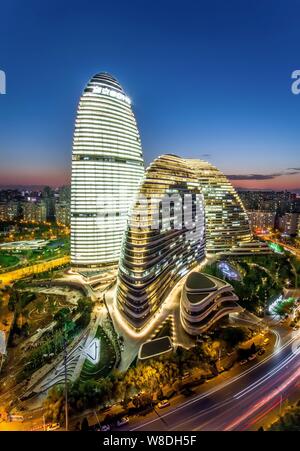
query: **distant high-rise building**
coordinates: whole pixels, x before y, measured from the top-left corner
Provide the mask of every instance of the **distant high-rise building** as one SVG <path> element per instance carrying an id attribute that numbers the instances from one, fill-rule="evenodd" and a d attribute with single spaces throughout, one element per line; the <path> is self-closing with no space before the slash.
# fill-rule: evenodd
<path id="1" fill-rule="evenodd" d="M 286 191 L 270 191 L 248 190 L 240 190 L 239 195 L 247 211 L 255 210 L 275 212 L 282 215 L 287 212 L 296 212 L 300 213 L 300 199 L 293 193 Z"/>
<path id="2" fill-rule="evenodd" d="M 275 225 L 276 212 L 266 211 L 253 210 L 247 212 L 251 229 L 253 233 L 258 233 L 274 229 Z"/>
<path id="3" fill-rule="evenodd" d="M 281 231 L 283 233 L 290 236 L 296 236 L 298 231 L 298 227 L 299 215 L 296 213 L 284 213 L 286 214 L 279 218 L 279 228 Z"/>
<path id="4" fill-rule="evenodd" d="M 207 241 L 207 252 L 212 253 L 228 251 L 234 246 L 251 241 L 252 237 L 250 230 L 247 214 L 243 205 L 237 193 L 225 175 L 215 167 L 209 163 L 201 160 L 189 160 L 190 163 L 198 177 L 199 184 L 205 200 L 206 233 Z"/>
<path id="5" fill-rule="evenodd" d="M 30 222 L 34 222 L 41 223 L 46 221 L 47 219 L 47 209 L 46 204 L 42 201 L 38 202 L 25 202 L 22 204 L 23 218 L 25 221 Z"/>
<path id="6" fill-rule="evenodd" d="M 18 202 L 10 201 L 8 202 L 0 202 L 0 221 L 11 221 L 17 218 L 19 213 L 19 206 Z"/>
<path id="7" fill-rule="evenodd" d="M 128 210 L 136 193 L 140 181 L 144 173 L 144 165 L 140 137 L 130 100 L 117 80 L 107 73 L 99 73 L 91 78 L 84 90 L 79 103 L 75 127 L 72 158 L 71 209 L 71 260 L 73 267 L 88 267 L 93 268 L 118 262 L 122 238 L 126 225 Z"/>
<path id="8" fill-rule="evenodd" d="M 49 186 L 45 186 L 43 189 L 42 194 L 43 203 L 46 209 L 46 220 L 50 221 L 54 221 L 55 217 L 55 204 L 54 191 Z"/>
<path id="9" fill-rule="evenodd" d="M 200 191 L 198 179 L 190 164 L 182 158 L 172 155 L 164 155 L 154 160 L 146 171 L 145 176 L 139 190 L 139 197 L 133 207 L 122 247 L 119 268 L 117 294 L 118 308 L 126 322 L 138 332 L 146 325 L 165 299 L 180 277 L 184 276 L 192 267 L 203 260 L 205 255 L 205 225 L 203 196 Z"/>
<path id="10" fill-rule="evenodd" d="M 60 225 L 69 226 L 70 224 L 70 204 L 66 202 L 60 201 L 62 202 L 57 202 L 55 205 L 55 213 L 56 223 Z"/>
<path id="11" fill-rule="evenodd" d="M 71 198 L 71 187 L 69 186 L 63 186 L 58 189 L 58 196 L 59 202 L 65 202 L 70 204 Z"/>

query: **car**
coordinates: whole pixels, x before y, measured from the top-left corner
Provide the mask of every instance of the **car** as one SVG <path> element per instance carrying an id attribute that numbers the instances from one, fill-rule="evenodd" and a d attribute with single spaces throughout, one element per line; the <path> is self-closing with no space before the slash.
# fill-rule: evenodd
<path id="1" fill-rule="evenodd" d="M 185 380 L 189 378 L 190 377 L 190 373 L 189 372 L 185 372 L 182 377 L 182 380 Z"/>
<path id="2" fill-rule="evenodd" d="M 248 357 L 248 361 L 250 361 L 254 360 L 257 356 L 256 354 L 252 354 L 252 355 Z"/>
<path id="3" fill-rule="evenodd" d="M 120 419 L 116 421 L 118 422 L 116 423 L 117 427 L 120 427 L 124 425 L 129 423 L 129 417 L 125 416 Z"/>
<path id="4" fill-rule="evenodd" d="M 266 338 L 263 343 L 265 344 L 265 345 L 269 343 L 270 339 L 269 341 L 269 338 Z"/>
<path id="5" fill-rule="evenodd" d="M 264 354 L 265 353 L 265 349 L 263 348 L 262 348 L 258 351 L 258 355 L 260 356 Z"/>
<path id="6" fill-rule="evenodd" d="M 293 328 L 294 331 L 297 331 L 298 329 L 297 325 L 296 327 L 295 325 Z"/>
<path id="7" fill-rule="evenodd" d="M 9 414 L 8 417 L 9 421 L 14 422 L 21 422 L 23 423 L 24 421 L 24 419 L 23 415 L 17 414 Z"/>
<path id="8" fill-rule="evenodd" d="M 246 359 L 242 360 L 241 359 L 240 364 L 241 366 L 247 363 L 248 360 Z"/>
<path id="9" fill-rule="evenodd" d="M 60 428 L 60 424 L 58 423 L 53 423 L 49 425 L 48 425 L 46 430 L 48 431 L 52 431 L 56 430 Z"/>
<path id="10" fill-rule="evenodd" d="M 110 430 L 111 428 L 109 424 L 104 424 L 100 427 L 100 431 L 105 432 L 111 431 Z"/>
<path id="11" fill-rule="evenodd" d="M 159 402 L 158 405 L 157 405 L 159 409 L 160 409 L 170 406 L 170 402 L 167 400 L 163 400 Z"/>

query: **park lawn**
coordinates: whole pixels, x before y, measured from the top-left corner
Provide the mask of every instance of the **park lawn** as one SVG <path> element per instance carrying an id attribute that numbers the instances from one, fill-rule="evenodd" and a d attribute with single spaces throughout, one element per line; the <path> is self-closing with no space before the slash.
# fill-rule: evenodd
<path id="1" fill-rule="evenodd" d="M 115 352 L 113 346 L 107 336 L 102 327 L 99 326 L 95 336 L 100 339 L 100 357 L 99 362 L 95 365 L 91 363 L 88 359 L 85 360 L 80 377 L 81 380 L 84 381 L 91 379 L 98 380 L 101 378 L 107 377 L 113 369 L 116 359 Z"/>
<path id="2" fill-rule="evenodd" d="M 4 254 L 0 253 L 0 269 L 3 268 L 17 265 L 19 262 L 20 261 L 19 258 L 13 255 Z"/>

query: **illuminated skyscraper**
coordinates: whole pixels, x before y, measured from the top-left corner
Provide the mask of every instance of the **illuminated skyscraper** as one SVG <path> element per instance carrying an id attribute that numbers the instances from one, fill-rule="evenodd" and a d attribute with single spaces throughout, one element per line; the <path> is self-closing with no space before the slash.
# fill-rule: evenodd
<path id="1" fill-rule="evenodd" d="M 128 324 L 137 331 L 141 330 L 148 322 L 160 306 L 178 279 L 183 276 L 195 265 L 205 258 L 205 229 L 203 197 L 199 188 L 199 182 L 192 168 L 186 160 L 173 155 L 165 155 L 156 159 L 148 168 L 139 190 L 139 197 L 133 207 L 129 224 L 125 234 L 121 253 L 118 278 L 117 299 L 119 310 Z"/>
<path id="2" fill-rule="evenodd" d="M 73 143 L 72 164 L 71 209 L 71 262 L 74 267 L 97 267 L 118 262 L 122 237 L 126 225 L 128 210 L 144 172 L 144 167 L 140 137 L 130 100 L 118 82 L 110 74 L 100 73 L 91 78 L 83 92 L 78 107 Z"/>
<path id="3" fill-rule="evenodd" d="M 209 163 L 201 160 L 188 160 L 197 174 L 201 190 L 204 196 L 205 204 L 206 232 L 206 236 L 207 240 L 206 244 L 208 253 L 222 252 L 226 252 L 230 251 L 232 247 L 245 243 L 250 243 L 252 238 L 248 219 L 246 211 L 237 193 L 225 175 L 215 167 Z"/>

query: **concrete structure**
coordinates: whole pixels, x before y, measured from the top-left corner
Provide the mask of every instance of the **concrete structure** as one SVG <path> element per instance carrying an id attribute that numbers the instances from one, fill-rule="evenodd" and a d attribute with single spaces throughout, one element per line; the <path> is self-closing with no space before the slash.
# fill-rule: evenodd
<path id="1" fill-rule="evenodd" d="M 94 268 L 115 263 L 119 260 L 122 237 L 126 226 L 128 210 L 136 193 L 138 185 L 144 173 L 144 167 L 140 137 L 130 100 L 117 80 L 107 73 L 101 73 L 92 77 L 85 88 L 79 103 L 75 127 L 72 158 L 71 204 L 71 262 L 73 267 L 86 268 Z"/>
<path id="2" fill-rule="evenodd" d="M 49 241 L 47 240 L 31 240 L 29 241 L 21 241 L 9 242 L 0 244 L 0 248 L 1 250 L 14 251 L 20 251 L 37 250 L 42 249 L 48 245 Z"/>
<path id="3" fill-rule="evenodd" d="M 192 272 L 187 279 L 182 290 L 180 305 L 180 314 L 182 326 L 187 333 L 195 336 L 207 331 L 219 320 L 223 317 L 229 314 L 244 311 L 237 303 L 238 298 L 230 284 L 224 281 L 212 276 L 197 272 Z"/>

